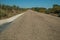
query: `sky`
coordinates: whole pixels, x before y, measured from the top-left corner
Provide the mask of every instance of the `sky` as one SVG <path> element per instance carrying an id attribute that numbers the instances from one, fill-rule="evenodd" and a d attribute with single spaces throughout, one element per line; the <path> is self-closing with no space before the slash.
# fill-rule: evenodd
<path id="1" fill-rule="evenodd" d="M 52 4 L 56 4 L 60 5 L 60 0 L 0 0 L 0 4 L 13 5 L 15 5 L 23 8 L 27 8 L 36 7 L 41 7 L 50 8 L 54 5 Z"/>

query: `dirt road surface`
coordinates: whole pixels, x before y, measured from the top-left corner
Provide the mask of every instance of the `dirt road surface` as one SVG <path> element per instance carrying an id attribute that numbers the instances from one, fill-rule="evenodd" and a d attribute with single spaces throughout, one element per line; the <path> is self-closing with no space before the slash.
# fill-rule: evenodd
<path id="1" fill-rule="evenodd" d="M 5 28 L 7 29 L 5 30 L 1 33 L 0 34 L 0 40 L 60 40 L 60 18 L 56 17 L 46 14 L 40 13 L 30 10 L 27 11 L 23 14 L 25 15 L 23 15 L 20 17 L 19 17 L 10 24 L 9 27 Z"/>

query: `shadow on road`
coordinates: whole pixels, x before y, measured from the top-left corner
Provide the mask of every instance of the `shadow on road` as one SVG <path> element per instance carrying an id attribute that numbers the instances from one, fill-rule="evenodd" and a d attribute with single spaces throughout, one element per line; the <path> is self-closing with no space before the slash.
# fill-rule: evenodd
<path id="1" fill-rule="evenodd" d="M 0 33 L 6 29 L 10 23 L 12 23 L 13 22 L 9 22 L 9 23 L 7 23 L 0 25 Z"/>

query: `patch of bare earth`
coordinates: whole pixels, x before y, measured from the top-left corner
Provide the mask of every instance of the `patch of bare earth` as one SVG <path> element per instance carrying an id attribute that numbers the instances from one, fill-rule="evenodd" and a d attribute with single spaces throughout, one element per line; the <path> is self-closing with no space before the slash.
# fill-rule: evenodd
<path id="1" fill-rule="evenodd" d="M 40 13 L 29 10 L 30 11 L 26 11 L 25 14 L 13 21 L 6 30 L 1 33 L 0 34 L 0 40 L 60 40 L 60 18 L 55 17 L 50 15 Z"/>

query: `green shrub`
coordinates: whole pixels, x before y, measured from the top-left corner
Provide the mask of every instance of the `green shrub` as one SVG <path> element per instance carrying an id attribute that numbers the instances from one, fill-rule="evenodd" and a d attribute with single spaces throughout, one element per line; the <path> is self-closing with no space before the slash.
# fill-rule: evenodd
<path id="1" fill-rule="evenodd" d="M 4 13 L 0 11 L 0 20 L 2 17 L 6 17 L 7 16 L 6 13 Z"/>

